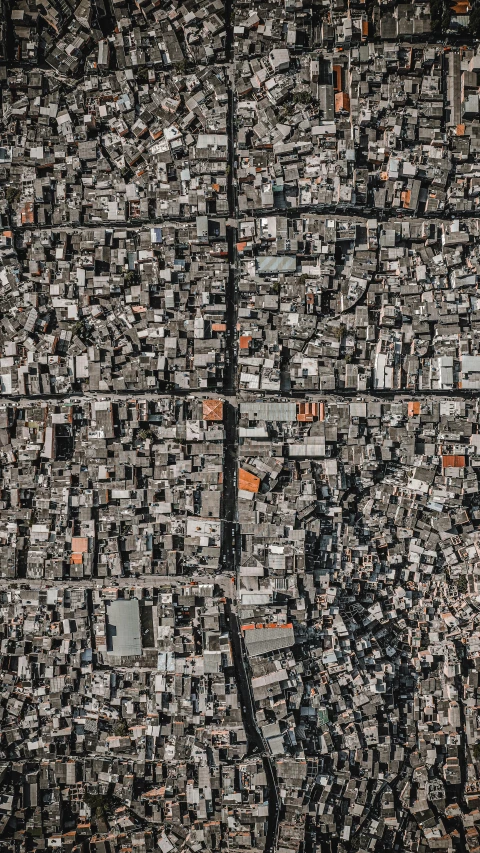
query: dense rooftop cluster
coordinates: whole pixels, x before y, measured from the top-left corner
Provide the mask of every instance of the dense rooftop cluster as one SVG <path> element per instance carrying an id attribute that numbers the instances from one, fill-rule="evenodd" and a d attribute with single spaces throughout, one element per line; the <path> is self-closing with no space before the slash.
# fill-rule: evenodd
<path id="1" fill-rule="evenodd" d="M 476 853 L 480 848 L 480 175 L 480 7 L 477 0 L 398 3 L 387 0 L 211 0 L 0 0 L 0 853 L 246 853 Z"/>
<path id="2" fill-rule="evenodd" d="M 23 230 L 14 249 L 12 236 L 5 236 L 1 302 L 2 326 L 1 390 L 8 395 L 54 395 L 77 391 L 122 391 L 167 392 L 172 389 L 222 390 L 225 361 L 225 295 L 228 267 L 224 221 L 200 216 L 190 224 L 166 221 L 159 227 L 121 230 L 117 228 Z"/>
<path id="3" fill-rule="evenodd" d="M 101 399 L 73 405 L 34 404 L 2 406 L 0 413 L 3 442 L 1 450 L 2 487 L 5 491 L 0 512 L 0 568 L 3 578 L 74 580 L 131 575 L 178 575 L 198 571 L 214 576 L 220 564 L 220 541 L 224 434 L 221 401 L 147 400 L 126 399 L 116 402 Z"/>
<path id="4" fill-rule="evenodd" d="M 240 220 L 239 265 L 239 388 L 246 391 L 319 392 L 380 390 L 387 391 L 473 390 L 480 387 L 477 285 L 479 262 L 479 221 L 476 217 L 463 220 L 352 218 L 296 213 L 296 217 L 272 215 Z"/>

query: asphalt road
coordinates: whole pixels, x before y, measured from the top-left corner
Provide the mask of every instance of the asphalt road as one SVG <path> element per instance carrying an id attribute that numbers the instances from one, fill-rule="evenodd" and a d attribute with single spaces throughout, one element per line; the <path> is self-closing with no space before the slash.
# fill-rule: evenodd
<path id="1" fill-rule="evenodd" d="M 197 574 L 185 576 L 143 575 L 139 577 L 110 577 L 100 578 L 96 577 L 80 580 L 68 579 L 64 580 L 32 579 L 2 579 L 2 588 L 6 588 L 26 590 L 28 589 L 37 590 L 52 588 L 53 589 L 101 589 L 114 587 L 131 589 L 136 588 L 163 588 L 182 587 L 192 581 L 216 584 L 226 591 L 231 589 L 232 579 L 230 574 L 223 573 L 210 575 L 206 574 Z"/>
<path id="2" fill-rule="evenodd" d="M 329 392 L 309 391 L 294 389 L 287 393 L 265 390 L 258 392 L 219 393 L 212 391 L 201 391 L 195 392 L 190 389 L 180 389 L 173 392 L 144 392 L 132 390 L 112 393 L 76 392 L 54 395 L 0 395 L 0 404 L 19 403 L 27 406 L 32 400 L 49 402 L 60 405 L 74 405 L 83 401 L 98 401 L 109 400 L 113 402 L 129 400 L 140 400 L 153 401 L 168 397 L 183 399 L 209 399 L 213 397 L 230 402 L 233 407 L 238 401 L 249 401 L 266 398 L 281 399 L 292 398 L 310 401 L 332 401 L 346 399 L 353 399 L 375 401 L 395 399 L 411 400 L 432 397 L 455 399 L 476 399 L 479 391 L 463 389 L 403 389 L 369 389 L 365 391 L 341 389 Z"/>
<path id="3" fill-rule="evenodd" d="M 280 810 L 280 799 L 272 759 L 257 723 L 248 671 L 248 661 L 236 614 L 227 596 L 226 613 L 228 618 L 237 686 L 242 706 L 242 715 L 246 733 L 249 751 L 262 757 L 268 783 L 268 803 L 269 809 L 265 853 L 276 851 Z M 222 567 L 237 578 L 241 555 L 240 534 L 237 522 L 237 458 L 238 436 L 237 408 L 225 401 L 224 408 L 225 446 L 224 458 L 223 523 Z M 227 234 L 229 273 L 226 289 L 226 361 L 224 376 L 224 394 L 235 398 L 237 385 L 237 285 L 238 263 L 236 246 L 237 240 L 237 229 L 228 225 Z M 227 178 L 227 192 L 230 220 L 237 220 L 236 191 L 233 178 L 235 169 L 234 142 L 234 125 L 235 103 L 234 75 L 230 73 L 228 83 L 228 109 L 229 151 Z M 233 33 L 232 0 L 226 0 L 225 7 L 226 42 L 225 47 L 227 62 L 231 63 L 233 59 Z"/>
<path id="4" fill-rule="evenodd" d="M 268 747 L 257 724 L 253 698 L 248 671 L 248 664 L 246 652 L 240 630 L 240 625 L 236 614 L 228 603 L 226 610 L 229 618 L 229 623 L 237 685 L 242 705 L 242 715 L 248 743 L 249 752 L 257 755 L 261 755 L 268 782 L 269 794 L 268 804 L 269 808 L 267 834 L 265 848 L 265 853 L 275 850 L 277 845 L 279 820 L 280 816 L 280 799 L 274 764 Z"/>
<path id="5" fill-rule="evenodd" d="M 236 520 L 237 506 L 236 502 L 237 498 L 237 440 L 237 409 L 228 402 L 224 402 L 224 421 L 225 433 L 223 479 L 223 504 L 222 551 L 222 569 L 235 575 L 237 563 L 237 527 Z"/>

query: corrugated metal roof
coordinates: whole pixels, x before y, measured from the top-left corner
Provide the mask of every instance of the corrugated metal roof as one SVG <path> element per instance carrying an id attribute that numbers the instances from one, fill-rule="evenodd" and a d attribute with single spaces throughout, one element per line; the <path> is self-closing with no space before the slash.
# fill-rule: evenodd
<path id="1" fill-rule="evenodd" d="M 444 468 L 449 467 L 457 468 L 461 468 L 465 467 L 465 455 L 442 455 L 442 464 Z"/>
<path id="2" fill-rule="evenodd" d="M 290 457 L 299 457 L 303 456 L 308 457 L 325 457 L 325 439 L 320 437 L 312 437 L 308 436 L 303 442 L 288 444 L 288 452 Z"/>
<path id="3" fill-rule="evenodd" d="M 197 140 L 197 144 L 198 148 L 219 147 L 227 147 L 228 141 L 228 136 L 225 134 L 214 134 L 216 133 L 205 134 L 199 133 Z"/>
<path id="4" fill-rule="evenodd" d="M 247 416 L 252 420 L 277 421 L 292 422 L 296 420 L 297 407 L 295 402 L 279 402 L 268 401 L 264 402 L 250 402 L 240 403 L 240 413 Z"/>
<path id="5" fill-rule="evenodd" d="M 256 656 L 264 654 L 294 645 L 294 633 L 292 625 L 286 626 L 257 628 L 244 631 L 244 638 L 249 656 Z"/>
<path id="6" fill-rule="evenodd" d="M 107 623 L 107 651 L 117 656 L 136 656 L 141 655 L 142 651 L 139 605 L 138 600 L 134 598 L 129 600 L 119 599 L 108 604 L 106 609 Z"/>
<path id="7" fill-rule="evenodd" d="M 476 372 L 480 372 L 480 356 L 476 356 L 462 355 L 462 369 L 463 373 Z"/>
<path id="8" fill-rule="evenodd" d="M 266 256 L 257 258 L 257 270 L 259 274 L 276 273 L 295 273 L 297 264 L 295 257 L 289 256 Z"/>

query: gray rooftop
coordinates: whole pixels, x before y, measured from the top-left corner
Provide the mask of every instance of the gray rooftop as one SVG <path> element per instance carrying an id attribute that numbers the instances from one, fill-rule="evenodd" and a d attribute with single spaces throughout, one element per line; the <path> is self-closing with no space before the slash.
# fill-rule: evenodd
<path id="1" fill-rule="evenodd" d="M 137 599 L 119 599 L 108 604 L 106 610 L 107 644 L 107 651 L 117 656 L 136 656 L 141 655 L 142 651 L 139 603 Z"/>
<path id="2" fill-rule="evenodd" d="M 296 421 L 297 409 L 296 402 L 289 402 L 257 401 L 251 402 L 240 403 L 240 411 L 241 415 L 246 415 L 252 420 L 277 421 L 283 422 Z"/>
<path id="3" fill-rule="evenodd" d="M 294 645 L 294 633 L 292 625 L 284 625 L 284 626 L 260 628 L 251 628 L 244 631 L 244 638 L 248 653 L 251 657 L 266 654 L 270 652 L 290 647 Z"/>
<path id="4" fill-rule="evenodd" d="M 295 256 L 281 256 L 265 255 L 256 258 L 257 270 L 259 274 L 292 273 L 296 271 L 297 264 Z"/>

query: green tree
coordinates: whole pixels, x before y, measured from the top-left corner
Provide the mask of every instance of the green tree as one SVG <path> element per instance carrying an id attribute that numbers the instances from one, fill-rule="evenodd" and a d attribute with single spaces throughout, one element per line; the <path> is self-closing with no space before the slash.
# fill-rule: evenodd
<path id="1" fill-rule="evenodd" d="M 479 0 L 473 3 L 470 15 L 469 26 L 468 28 L 471 34 L 476 38 L 480 38 L 480 4 Z"/>
<path id="2" fill-rule="evenodd" d="M 128 723 L 124 720 L 119 720 L 113 728 L 113 733 L 115 736 L 122 737 L 128 735 Z"/>
<path id="3" fill-rule="evenodd" d="M 431 20 L 432 32 L 435 34 L 444 34 L 450 25 L 451 13 L 450 4 L 444 0 L 431 0 L 430 5 Z"/>
<path id="4" fill-rule="evenodd" d="M 5 195 L 7 202 L 11 205 L 19 200 L 21 195 L 21 190 L 16 187 L 8 186 L 5 191 Z"/>

